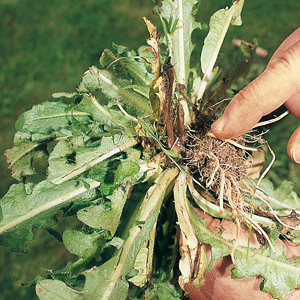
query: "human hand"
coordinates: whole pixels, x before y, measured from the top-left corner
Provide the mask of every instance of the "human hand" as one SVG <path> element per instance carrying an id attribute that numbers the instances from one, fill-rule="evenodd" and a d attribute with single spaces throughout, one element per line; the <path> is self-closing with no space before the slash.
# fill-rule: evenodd
<path id="1" fill-rule="evenodd" d="M 199 289 L 193 289 L 192 285 L 190 284 L 186 286 L 189 299 L 194 300 L 257 300 L 269 300 L 274 299 L 269 293 L 260 291 L 260 286 L 262 279 L 260 276 L 242 279 L 231 279 L 231 270 L 234 266 L 229 256 L 215 260 L 212 269 L 204 274 L 205 282 Z M 236 225 L 232 222 L 225 220 L 221 222 L 219 219 L 214 219 L 209 215 L 199 209 L 195 212 L 204 220 L 206 225 L 215 232 L 219 232 L 220 228 L 226 228 L 223 232 L 222 237 L 228 240 L 233 240 L 236 236 Z M 277 239 L 276 244 L 285 246 L 284 253 L 289 260 L 300 256 L 300 245 L 296 245 L 288 241 L 284 241 Z M 248 229 L 245 227 L 241 227 L 240 237 L 238 241 L 239 245 L 244 246 L 248 246 Z M 290 295 L 284 298 L 284 300 L 300 300 L 300 287 L 292 291 Z M 261 247 L 255 236 L 254 232 L 251 236 L 250 246 L 257 248 Z M 211 250 L 209 245 L 204 245 L 209 261 L 210 259 Z"/>
<path id="2" fill-rule="evenodd" d="M 300 120 L 300 74 L 299 70 L 300 62 L 300 27 L 281 44 L 272 57 L 265 71 L 261 74 L 246 87 L 236 95 L 225 110 L 223 115 L 212 125 L 212 131 L 216 137 L 223 139 L 227 139 L 235 137 L 244 133 L 249 130 L 259 121 L 261 117 L 270 113 L 279 107 L 284 104 L 290 112 Z M 292 134 L 287 147 L 287 152 L 291 160 L 300 164 L 300 125 Z"/>

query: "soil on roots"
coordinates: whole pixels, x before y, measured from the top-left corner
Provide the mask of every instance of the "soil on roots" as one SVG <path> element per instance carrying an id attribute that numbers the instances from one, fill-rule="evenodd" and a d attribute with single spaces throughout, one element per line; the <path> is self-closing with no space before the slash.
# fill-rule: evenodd
<path id="1" fill-rule="evenodd" d="M 246 168 L 245 150 L 237 147 L 224 140 L 220 140 L 207 135 L 207 129 L 202 128 L 188 132 L 189 140 L 186 145 L 186 158 L 188 162 L 187 164 L 193 177 L 217 196 L 220 197 L 220 196 L 226 200 L 237 198 L 239 191 L 236 190 L 236 183 L 243 179 L 246 174 Z M 241 137 L 232 140 L 243 147 L 245 144 L 244 139 Z"/>

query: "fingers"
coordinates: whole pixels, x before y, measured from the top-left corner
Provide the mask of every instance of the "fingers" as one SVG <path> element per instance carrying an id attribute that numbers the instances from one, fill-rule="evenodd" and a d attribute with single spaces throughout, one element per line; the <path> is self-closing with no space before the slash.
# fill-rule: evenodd
<path id="1" fill-rule="evenodd" d="M 275 58 L 287 49 L 293 45 L 300 40 L 300 26 L 299 28 L 295 30 L 292 34 L 289 35 L 277 49 L 274 53 L 271 59 L 271 60 Z"/>
<path id="2" fill-rule="evenodd" d="M 294 104 L 296 96 L 300 94 L 300 72 L 297 71 L 300 64 L 300 30 L 297 30 L 280 46 L 274 55 L 265 71 L 245 88 L 236 95 L 224 112 L 223 116 L 212 125 L 212 131 L 217 137 L 222 139 L 231 138 L 242 134 L 251 129 L 259 120 L 262 116 L 270 113 L 284 103 L 289 99 L 294 99 Z"/>
<path id="3" fill-rule="evenodd" d="M 300 120 L 300 95 L 299 93 L 293 96 L 285 102 L 285 105 L 288 110 L 298 119 Z"/>
<path id="4" fill-rule="evenodd" d="M 292 161 L 299 164 L 300 162 L 300 126 L 299 126 L 292 135 L 288 143 L 287 147 L 287 151 L 288 155 Z"/>

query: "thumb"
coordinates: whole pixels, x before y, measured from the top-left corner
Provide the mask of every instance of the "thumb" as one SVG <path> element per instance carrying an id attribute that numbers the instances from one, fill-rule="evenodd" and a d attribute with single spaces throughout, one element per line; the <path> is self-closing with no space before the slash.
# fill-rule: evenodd
<path id="1" fill-rule="evenodd" d="M 261 117 L 270 113 L 284 103 L 289 99 L 300 95 L 300 74 L 298 70 L 300 63 L 300 40 L 283 51 L 271 60 L 265 71 L 235 96 L 225 110 L 224 115 L 212 125 L 212 131 L 218 138 L 225 139 L 234 137 L 242 134 L 249 130 L 258 122 Z"/>

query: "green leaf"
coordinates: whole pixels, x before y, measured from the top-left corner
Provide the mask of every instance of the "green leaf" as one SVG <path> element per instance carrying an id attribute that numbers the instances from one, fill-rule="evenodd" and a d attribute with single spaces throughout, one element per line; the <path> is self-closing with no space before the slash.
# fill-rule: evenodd
<path id="1" fill-rule="evenodd" d="M 241 25 L 241 18 L 240 16 L 244 1 L 245 0 L 236 0 L 233 4 L 229 10 L 228 8 L 219 10 L 211 17 L 209 26 L 210 30 L 207 36 L 204 41 L 204 45 L 202 49 L 201 58 L 201 66 L 203 74 L 203 78 L 195 93 L 197 95 L 197 99 L 201 99 L 203 95 L 208 82 L 210 78 L 218 55 L 220 50 L 227 31 L 230 25 Z"/>
<path id="2" fill-rule="evenodd" d="M 177 290 L 175 286 L 168 281 L 165 281 L 157 280 L 157 283 L 155 282 L 152 287 L 146 290 L 145 295 L 145 299 L 150 300 L 180 300 L 181 298 L 181 292 Z"/>
<path id="3" fill-rule="evenodd" d="M 281 182 L 281 185 L 275 189 L 272 183 L 272 182 L 267 179 L 263 179 L 260 184 L 259 186 L 259 190 L 263 191 L 266 195 L 272 198 L 272 199 L 270 199 L 269 203 L 273 209 L 279 212 L 282 211 L 282 212 L 287 211 L 286 215 L 287 214 L 288 214 L 292 211 L 290 210 L 295 210 L 299 211 L 300 203 L 300 199 L 294 190 L 294 184 L 290 182 L 285 180 Z M 278 201 L 275 201 L 275 202 L 271 200 L 274 199 Z"/>
<path id="4" fill-rule="evenodd" d="M 136 163 L 130 161 L 126 161 L 122 163 L 121 163 L 118 168 L 115 175 L 115 181 L 116 183 L 121 182 L 126 178 L 134 175 L 138 173 L 140 169 L 139 165 Z"/>
<path id="5" fill-rule="evenodd" d="M 147 115 L 152 113 L 152 110 L 148 100 L 139 94 L 133 91 L 129 91 L 123 88 L 121 82 L 114 78 L 111 73 L 105 70 L 99 70 L 93 65 L 89 70 L 85 72 L 81 82 L 78 87 L 78 91 L 81 93 L 88 93 L 100 90 L 109 98 L 116 98 L 122 100 L 124 104 L 128 106 L 129 112 L 133 112 L 141 114 L 142 116 Z"/>
<path id="6" fill-rule="evenodd" d="M 81 101 L 76 108 L 81 111 L 89 113 L 93 118 L 93 120 L 99 122 L 99 123 L 108 126 L 111 130 L 108 132 L 112 133 L 113 128 L 118 128 L 127 131 L 130 129 L 130 123 L 129 121 L 120 110 L 118 107 L 115 109 L 110 108 L 107 106 L 101 105 L 94 96 L 90 95 L 84 95 Z"/>
<path id="7" fill-rule="evenodd" d="M 83 123 L 90 120 L 90 114 L 85 112 L 77 111 L 73 110 L 73 107 L 62 102 L 45 102 L 35 106 L 30 110 L 22 114 L 16 123 L 16 129 L 19 131 L 33 133 L 38 133 L 46 135 L 50 135 L 54 131 L 59 131 L 63 128 L 69 128 L 72 118 L 77 118 L 75 119 Z"/>
<path id="8" fill-rule="evenodd" d="M 6 195 L 1 199 L 0 204 L 3 214 L 3 218 L 0 223 L 0 244 L 11 251 L 18 252 L 27 252 L 27 242 L 33 240 L 32 228 L 46 228 L 53 225 L 53 218 L 58 210 L 74 201 L 79 197 L 85 194 L 90 198 L 89 190 L 86 189 L 82 183 L 71 181 L 61 185 L 55 185 L 48 181 L 43 181 L 38 184 L 29 191 L 26 185 L 22 184 L 12 185 Z M 99 183 L 95 181 L 89 181 L 90 191 L 98 187 Z"/>
<path id="9" fill-rule="evenodd" d="M 73 290 L 69 288 L 68 288 L 66 284 L 58 280 L 44 280 L 39 282 L 38 282 L 36 286 L 36 293 L 40 300 L 74 300 L 85 299 L 83 294 L 77 293 Z"/>
<path id="10" fill-rule="evenodd" d="M 157 178 L 156 182 L 149 190 L 143 202 L 136 220 L 137 221 L 129 231 L 129 234 L 118 254 L 109 260 L 99 268 L 95 268 L 89 271 L 85 272 L 86 278 L 86 284 L 83 290 L 88 290 L 91 295 L 89 299 L 105 300 L 126 299 L 128 288 L 128 284 L 125 280 L 134 267 L 135 260 L 141 248 L 146 240 L 149 239 L 150 233 L 157 219 L 163 200 L 168 196 L 171 191 L 178 171 L 175 167 L 171 169 L 167 169 Z M 94 284 L 95 280 L 104 284 L 98 285 Z"/>
<path id="11" fill-rule="evenodd" d="M 128 159 L 132 160 L 134 161 L 125 161 L 119 165 L 115 176 L 114 185 L 115 187 L 115 182 L 123 182 L 116 187 L 111 195 L 106 197 L 108 201 L 109 199 L 110 204 L 104 203 L 99 203 L 98 205 L 86 207 L 77 212 L 77 216 L 79 220 L 91 227 L 99 229 L 108 230 L 113 238 L 118 226 L 124 206 L 128 197 L 129 191 L 132 185 L 136 183 L 135 178 L 133 175 L 137 172 L 139 168 L 136 162 L 139 160 L 140 154 L 139 150 L 131 150 Z M 125 174 L 121 175 L 120 173 L 128 164 L 133 169 L 128 168 Z M 125 176 L 127 179 L 124 180 Z M 120 166 L 124 165 L 124 167 Z"/>
<path id="12" fill-rule="evenodd" d="M 240 0 L 235 2 L 234 3 L 229 10 L 228 8 L 219 10 L 211 17 L 209 26 L 210 30 L 207 36 L 204 41 L 204 44 L 201 55 L 201 66 L 203 74 L 209 75 L 213 67 L 222 44 L 226 33 L 230 25 L 242 25 L 240 15 L 244 1 Z"/>
<path id="13" fill-rule="evenodd" d="M 72 149 L 68 143 L 64 141 L 60 141 L 54 149 L 49 158 L 49 174 L 48 179 L 56 184 L 60 184 L 80 175 L 90 169 L 94 166 L 118 153 L 119 153 L 136 144 L 136 141 L 125 136 L 116 135 L 109 137 L 102 137 L 101 144 L 99 147 L 81 147 Z M 72 164 L 65 158 L 72 153 L 73 159 Z"/>
<path id="14" fill-rule="evenodd" d="M 119 255 L 112 258 L 108 261 L 98 268 L 94 268 L 83 273 L 86 278 L 85 286 L 82 290 L 87 291 L 88 295 L 85 299 L 92 300 L 99 300 L 103 299 L 120 300 L 126 299 L 128 291 L 129 285 L 124 278 L 118 278 L 118 283 L 113 290 L 109 290 L 109 293 L 106 292 L 111 284 L 112 276 L 115 272 L 115 268 L 118 263 Z M 94 284 L 96 283 L 102 283 L 100 284 Z"/>
<path id="15" fill-rule="evenodd" d="M 237 247 L 234 254 L 236 266 L 232 271 L 235 278 L 245 278 L 257 276 L 262 276 L 265 282 L 263 290 L 270 293 L 275 298 L 281 298 L 287 296 L 291 290 L 297 287 L 300 283 L 300 264 L 299 259 L 287 260 L 283 251 L 283 247 L 275 246 L 276 252 L 275 254 L 267 243 L 266 246 L 260 248 L 259 250 L 245 247 Z M 233 241 L 228 241 L 224 239 L 218 234 L 206 227 L 203 221 L 190 206 L 189 209 L 189 215 L 196 233 L 200 241 L 210 245 L 212 250 L 211 260 L 208 269 L 210 269 L 215 259 L 229 255 L 234 245 Z"/>
<path id="16" fill-rule="evenodd" d="M 153 75 L 147 69 L 148 66 L 146 62 L 140 58 L 137 57 L 135 51 L 129 51 L 125 48 L 123 52 L 116 55 L 109 49 L 105 49 L 102 54 L 100 58 L 100 63 L 103 68 L 109 68 L 109 72 L 110 71 L 117 75 L 120 74 L 126 74 L 129 78 L 133 80 L 134 84 L 138 84 L 148 86 L 153 79 Z"/>
<path id="17" fill-rule="evenodd" d="M 101 203 L 95 206 L 90 206 L 82 209 L 78 211 L 77 215 L 78 219 L 90 227 L 98 229 L 107 230 L 110 232 L 111 237 L 113 237 L 118 226 L 123 208 L 126 201 L 130 186 L 128 186 L 125 188 L 122 186 L 118 186 L 120 187 L 116 188 L 112 195 L 107 198 L 110 200 L 110 206 Z"/>
<path id="18" fill-rule="evenodd" d="M 9 165 L 9 167 L 12 171 L 12 177 L 20 181 L 25 177 L 30 175 L 34 175 L 38 173 L 34 167 L 35 162 L 45 159 L 45 152 L 39 143 L 33 143 L 25 140 L 17 146 L 15 146 L 11 149 L 6 150 L 5 153 L 6 159 Z"/>
<path id="19" fill-rule="evenodd" d="M 275 298 L 280 299 L 290 294 L 291 290 L 297 287 L 300 283 L 300 264 L 299 259 L 291 260 L 292 261 L 287 260 L 284 254 L 283 247 L 275 246 L 276 252 L 275 254 L 267 244 L 256 252 L 249 256 L 248 258 L 244 251 L 238 251 L 236 254 L 236 267 L 232 270 L 233 278 L 246 278 L 258 276 L 262 276 L 264 278 L 263 291 L 270 293 Z"/>
<path id="20" fill-rule="evenodd" d="M 95 232 L 91 234 L 86 234 L 82 232 L 74 230 L 65 230 L 63 234 L 63 242 L 66 247 L 68 251 L 80 257 L 85 258 L 83 259 L 89 258 L 96 254 L 96 253 L 99 248 L 104 242 L 102 236 Z"/>
<path id="21" fill-rule="evenodd" d="M 172 54 L 172 63 L 174 66 L 178 82 L 182 84 L 187 84 L 190 73 L 190 62 L 191 54 L 194 48 L 191 37 L 194 30 L 202 28 L 200 23 L 196 22 L 194 17 L 197 11 L 199 2 L 198 0 L 184 0 L 180 1 L 164 0 L 161 6 L 156 8 L 157 13 L 160 15 L 163 24 L 169 24 L 170 30 L 168 28 L 166 32 L 173 32 L 169 37 L 172 41 L 172 49 L 169 49 Z"/>

